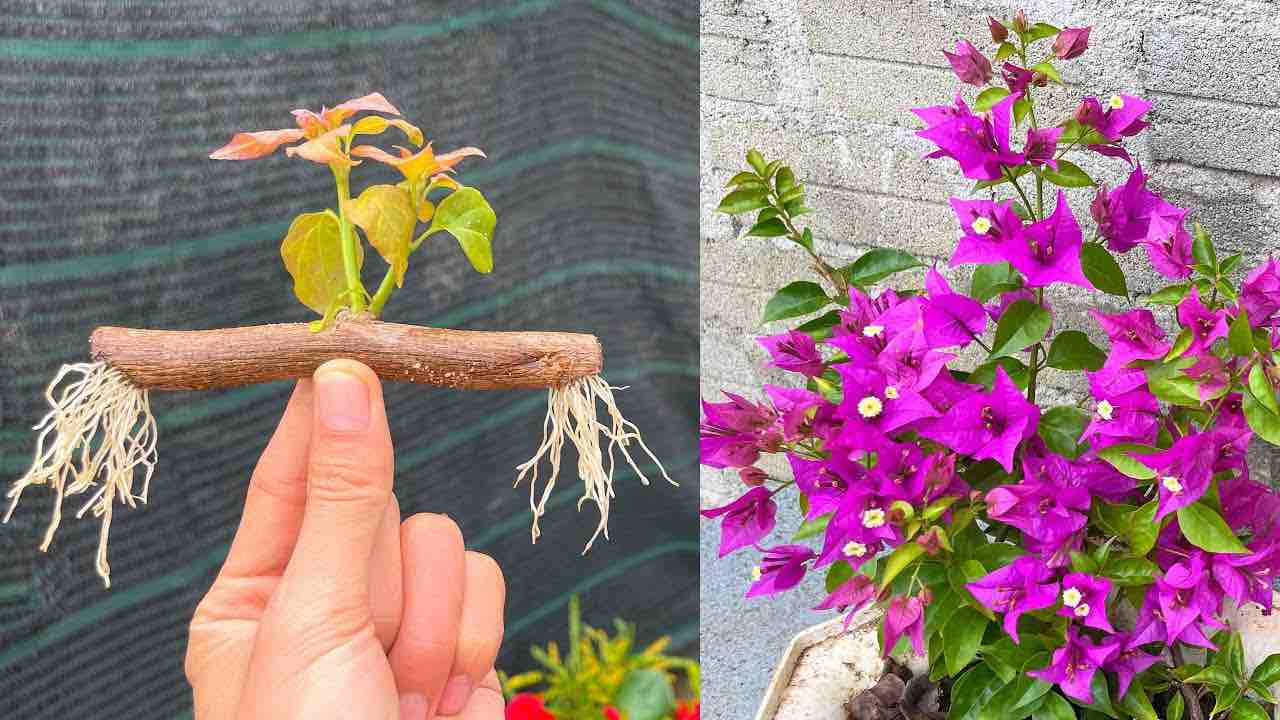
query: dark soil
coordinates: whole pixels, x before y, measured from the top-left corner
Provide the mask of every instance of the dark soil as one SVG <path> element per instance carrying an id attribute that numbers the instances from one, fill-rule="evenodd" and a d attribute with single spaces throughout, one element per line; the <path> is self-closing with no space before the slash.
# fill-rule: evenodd
<path id="1" fill-rule="evenodd" d="M 914 676 L 907 667 L 890 657 L 886 659 L 883 674 L 875 686 L 854 696 L 845 705 L 847 720 L 945 720 L 949 701 L 950 679 L 945 679 L 938 683 L 931 682 L 926 675 Z"/>

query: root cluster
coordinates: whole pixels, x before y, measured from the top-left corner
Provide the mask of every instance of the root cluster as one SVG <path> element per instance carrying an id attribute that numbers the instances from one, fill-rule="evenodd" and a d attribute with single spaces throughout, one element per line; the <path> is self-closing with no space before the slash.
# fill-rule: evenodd
<path id="1" fill-rule="evenodd" d="M 79 519 L 89 510 L 102 521 L 95 565 L 100 578 L 110 588 L 110 569 L 106 555 L 114 501 L 133 507 L 145 503 L 156 460 L 157 426 L 150 409 L 147 391 L 137 387 L 121 373 L 103 362 L 64 365 L 44 393 L 51 409 L 34 428 L 38 435 L 31 468 L 6 493 L 11 502 L 3 519 L 7 523 L 25 489 L 34 485 L 49 485 L 55 493 L 52 515 L 40 548 L 46 552 L 62 519 L 62 505 L 65 498 L 94 490 L 75 515 Z M 138 469 L 143 470 L 140 491 L 133 490 Z"/>
<path id="2" fill-rule="evenodd" d="M 577 504 L 579 511 L 586 502 L 593 502 L 601 513 L 598 526 L 583 550 L 585 555 L 601 533 L 608 540 L 608 522 L 610 502 L 614 495 L 612 481 L 615 468 L 615 449 L 619 451 L 644 485 L 649 485 L 648 477 L 637 465 L 628 447 L 632 440 L 653 460 L 662 476 L 673 485 L 678 485 L 669 476 L 658 459 L 645 444 L 637 427 L 623 417 L 614 400 L 613 391 L 626 388 L 610 386 L 598 375 L 579 378 L 566 386 L 550 388 L 548 398 L 548 411 L 544 420 L 542 442 L 532 458 L 519 466 L 515 486 L 529 477 L 530 506 L 533 514 L 531 533 L 535 543 L 540 535 L 539 520 L 543 515 L 560 471 L 561 454 L 567 439 L 577 451 L 579 475 L 584 483 L 584 492 Z M 551 468 L 539 490 L 539 469 L 545 456 Z M 606 425 L 597 413 L 597 401 L 603 404 L 609 420 Z M 602 448 L 602 438 L 609 442 Z"/>

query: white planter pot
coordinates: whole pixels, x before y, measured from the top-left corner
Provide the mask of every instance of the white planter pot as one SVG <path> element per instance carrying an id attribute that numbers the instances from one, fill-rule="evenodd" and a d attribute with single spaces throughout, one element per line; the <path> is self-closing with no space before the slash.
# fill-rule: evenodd
<path id="1" fill-rule="evenodd" d="M 788 645 L 777 667 L 754 720 L 845 720 L 844 704 L 853 696 L 875 685 L 884 670 L 879 652 L 877 632 L 882 620 L 882 612 L 868 607 L 855 615 L 848 632 L 844 631 L 841 617 L 811 627 L 797 634 Z M 1251 604 L 1241 610 L 1229 610 L 1226 618 L 1243 636 L 1247 667 L 1250 671 L 1266 657 L 1280 651 L 1280 609 L 1269 616 L 1262 615 L 1259 607 Z M 898 658 L 918 674 L 927 667 L 925 659 L 909 654 Z M 1276 593 L 1276 606 L 1280 608 L 1280 593 Z M 1272 691 L 1280 694 L 1280 683 Z"/>

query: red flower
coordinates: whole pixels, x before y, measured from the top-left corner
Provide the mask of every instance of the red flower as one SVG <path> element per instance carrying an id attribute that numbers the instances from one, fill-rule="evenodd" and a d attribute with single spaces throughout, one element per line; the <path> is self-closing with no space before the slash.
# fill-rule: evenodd
<path id="1" fill-rule="evenodd" d="M 603 710 L 603 715 L 606 720 L 622 720 L 621 712 L 613 706 L 605 706 Z"/>
<path id="2" fill-rule="evenodd" d="M 675 715 L 674 720 L 700 720 L 700 702 L 689 700 L 679 700 Z"/>
<path id="3" fill-rule="evenodd" d="M 505 720 L 556 720 L 553 714 L 547 711 L 543 704 L 543 700 L 540 695 L 528 693 L 522 693 L 514 696 L 505 709 Z"/>

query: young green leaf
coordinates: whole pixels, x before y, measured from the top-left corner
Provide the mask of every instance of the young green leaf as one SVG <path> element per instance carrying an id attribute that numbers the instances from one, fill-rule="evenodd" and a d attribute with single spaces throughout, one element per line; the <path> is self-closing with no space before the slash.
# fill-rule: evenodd
<path id="1" fill-rule="evenodd" d="M 1136 454 L 1142 454 L 1158 452 L 1156 448 L 1140 445 L 1125 443 L 1118 443 L 1097 451 L 1098 456 L 1105 460 L 1123 474 L 1131 478 L 1142 480 L 1148 480 L 1155 477 L 1157 472 L 1132 456 Z"/>
<path id="2" fill-rule="evenodd" d="M 479 191 L 469 187 L 464 187 L 443 198 L 438 205 L 430 227 L 424 235 L 428 236 L 443 229 L 455 237 L 474 269 L 482 273 L 489 273 L 494 268 L 491 243 L 497 216 Z"/>
<path id="3" fill-rule="evenodd" d="M 880 584 L 881 589 L 888 587 L 898 575 L 923 554 L 924 547 L 914 542 L 909 542 L 901 545 L 892 552 L 884 563 Z"/>
<path id="4" fill-rule="evenodd" d="M 1253 354 L 1254 348 L 1252 329 L 1250 325 L 1247 311 L 1244 307 L 1240 307 L 1236 317 L 1230 324 L 1228 340 L 1230 349 L 1238 356 L 1248 356 Z"/>
<path id="5" fill-rule="evenodd" d="M 760 176 L 766 176 L 767 164 L 762 155 L 758 150 L 752 148 L 747 151 L 746 159 L 751 168 Z"/>
<path id="6" fill-rule="evenodd" d="M 768 322 L 809 314 L 826 306 L 830 301 L 822 287 L 812 281 L 795 281 L 783 287 L 770 299 L 766 305 L 763 321 Z"/>
<path id="7" fill-rule="evenodd" d="M 1244 546 L 1219 513 L 1200 500 L 1177 510 L 1177 514 L 1180 528 L 1183 534 L 1190 543 L 1209 552 L 1232 554 L 1245 554 L 1249 552 Z"/>
<path id="8" fill-rule="evenodd" d="M 371 186 L 350 202 L 347 210 L 348 218 L 363 230 L 370 244 L 391 267 L 397 287 L 402 287 L 407 269 L 413 230 L 417 224 L 417 218 L 410 194 L 402 187 L 384 184 Z"/>
<path id="9" fill-rule="evenodd" d="M 918 267 L 922 267 L 923 263 L 909 254 L 892 248 L 876 248 L 864 254 L 851 264 L 838 270 L 850 284 L 862 287 L 872 285 L 897 273 Z"/>
<path id="10" fill-rule="evenodd" d="M 748 188 L 735 190 L 724 197 L 717 208 L 717 212 L 733 215 L 749 212 L 767 207 L 769 203 L 765 191 L 762 186 L 758 188 Z"/>
<path id="11" fill-rule="evenodd" d="M 1143 557 L 1114 557 L 1102 569 L 1101 575 L 1110 578 L 1116 585 L 1133 586 L 1142 586 L 1152 584 L 1159 571 L 1158 566 L 1153 562 Z"/>
<path id="12" fill-rule="evenodd" d="M 832 310 L 824 314 L 806 322 L 796 327 L 797 331 L 807 333 L 817 341 L 825 340 L 832 335 L 833 328 L 840 323 L 841 319 L 838 310 Z"/>
<path id="13" fill-rule="evenodd" d="M 1078 166 L 1066 160 L 1057 160 L 1058 167 L 1057 171 L 1047 166 L 1042 169 L 1042 176 L 1048 181 L 1061 187 L 1072 188 L 1090 187 L 1096 184 L 1088 174 Z"/>
<path id="14" fill-rule="evenodd" d="M 1087 243 L 1082 246 L 1081 253 L 1082 270 L 1087 279 L 1100 291 L 1127 298 L 1128 292 L 1125 276 L 1112 254 L 1102 245 L 1095 243 Z"/>
<path id="15" fill-rule="evenodd" d="M 1190 289 L 1190 283 L 1180 283 L 1167 286 L 1158 291 L 1147 296 L 1143 299 L 1145 303 L 1149 304 L 1170 305 L 1177 305 L 1185 298 Z"/>
<path id="16" fill-rule="evenodd" d="M 979 302 L 984 303 L 1003 293 L 1015 291 L 1022 287 L 1022 277 L 1009 263 L 1005 262 L 978 265 L 972 277 L 969 295 Z"/>
<path id="17" fill-rule="evenodd" d="M 1205 273 L 1207 275 L 1216 275 L 1217 265 L 1216 251 L 1208 234 L 1197 220 L 1194 224 L 1192 252 L 1194 260 L 1213 272 Z"/>
<path id="18" fill-rule="evenodd" d="M 775 217 L 758 221 L 745 235 L 753 237 L 777 237 L 786 235 L 788 231 L 782 220 Z"/>
<path id="19" fill-rule="evenodd" d="M 1105 352 L 1093 344 L 1084 332 L 1073 330 L 1067 330 L 1058 334 L 1051 344 L 1046 361 L 1047 365 L 1054 368 L 1071 371 L 1084 370 L 1097 371 L 1104 364 L 1107 356 Z"/>
<path id="20" fill-rule="evenodd" d="M 1014 303 L 1002 314 L 996 330 L 991 357 L 995 358 L 1019 352 L 1040 341 L 1045 337 L 1052 323 L 1051 315 L 1041 306 L 1028 300 L 1019 300 Z"/>
<path id="21" fill-rule="evenodd" d="M 303 304 L 322 315 L 347 291 L 347 287 L 338 220 L 331 211 L 300 214 L 292 222 L 281 245 L 281 253 L 286 269 L 293 278 L 295 295 Z M 357 243 L 357 268 L 363 264 L 363 248 Z"/>
<path id="22" fill-rule="evenodd" d="M 975 112 L 984 112 L 988 111 L 1002 100 L 1009 95 L 1009 90 L 1002 87 L 992 87 L 983 91 L 975 98 L 973 108 Z"/>
<path id="23" fill-rule="evenodd" d="M 1255 682 L 1263 686 L 1269 687 L 1280 682 L 1280 653 L 1276 653 L 1268 656 L 1254 670 L 1250 678 L 1251 682 Z"/>
<path id="24" fill-rule="evenodd" d="M 1079 438 L 1088 422 L 1089 417 L 1087 413 L 1073 406 L 1062 405 L 1052 408 L 1042 413 L 1037 429 L 1038 433 L 1050 450 L 1070 459 L 1078 457 L 1082 451 L 1078 443 Z"/>

